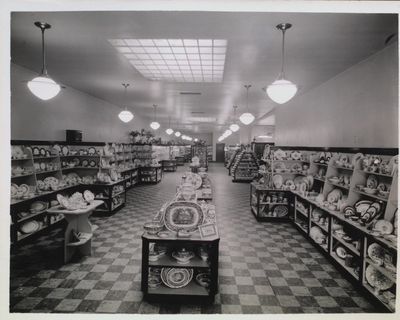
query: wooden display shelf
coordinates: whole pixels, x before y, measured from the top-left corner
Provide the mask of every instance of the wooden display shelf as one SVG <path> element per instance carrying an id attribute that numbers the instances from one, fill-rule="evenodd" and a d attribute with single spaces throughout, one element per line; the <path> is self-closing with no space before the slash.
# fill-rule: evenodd
<path id="1" fill-rule="evenodd" d="M 332 165 L 332 168 L 341 170 L 345 170 L 353 172 L 354 170 L 354 168 L 342 167 L 343 166 Z"/>
<path id="2" fill-rule="evenodd" d="M 39 216 L 46 214 L 46 211 L 48 210 L 43 210 L 43 211 L 35 213 L 32 213 L 25 217 L 21 218 L 16 221 L 16 224 L 20 224 L 24 222 L 32 219 Z"/>
<path id="3" fill-rule="evenodd" d="M 30 176 L 35 175 L 35 172 L 30 172 L 32 173 L 27 173 L 19 175 L 13 175 L 12 174 L 11 179 L 21 178 Z"/>
<path id="4" fill-rule="evenodd" d="M 375 175 L 377 176 L 389 178 L 393 178 L 393 176 L 389 174 L 386 174 L 374 172 L 367 171 L 359 169 L 355 169 L 355 171 L 368 175 Z"/>
<path id="5" fill-rule="evenodd" d="M 311 218 L 310 220 L 312 224 L 316 225 L 317 226 L 326 233 L 329 233 L 328 228 L 327 226 L 320 224 L 319 223 L 315 221 Z"/>
<path id="6" fill-rule="evenodd" d="M 329 184 L 337 187 L 348 191 L 350 190 L 350 186 L 347 186 L 336 183 L 334 183 L 328 180 L 330 179 L 327 179 L 326 181 L 328 184 L 329 182 Z"/>
<path id="7" fill-rule="evenodd" d="M 370 265 L 371 265 L 377 270 L 382 273 L 382 274 L 393 282 L 396 283 L 396 273 L 392 272 L 381 266 L 377 264 L 371 259 L 368 257 L 364 257 L 365 261 Z"/>
<path id="8" fill-rule="evenodd" d="M 194 279 L 192 279 L 192 281 L 186 286 L 182 288 L 170 288 L 162 284 L 159 287 L 155 288 L 148 288 L 148 294 L 157 295 L 171 295 L 176 296 L 174 295 L 191 296 L 205 296 L 205 297 L 209 296 L 209 292 L 206 288 L 201 286 L 196 283 Z"/>
<path id="9" fill-rule="evenodd" d="M 209 268 L 209 264 L 208 263 L 197 256 L 193 257 L 187 264 L 183 264 L 179 263 L 172 257 L 167 254 L 165 254 L 156 261 L 149 261 L 149 266 L 153 267 L 155 266 L 162 267 L 166 267 L 187 268 Z"/>
<path id="10" fill-rule="evenodd" d="M 390 312 L 394 312 L 395 310 L 378 294 L 377 295 L 375 289 L 371 286 L 364 280 L 362 284 L 362 286 L 372 294 L 375 298 L 379 300 L 382 305 Z"/>
<path id="11" fill-rule="evenodd" d="M 308 218 L 308 213 L 297 207 L 295 207 L 296 212 L 298 212 L 306 218 Z"/>
<path id="12" fill-rule="evenodd" d="M 308 229 L 303 227 L 303 226 L 295 221 L 294 222 L 294 223 L 299 229 L 300 230 L 307 235 L 308 233 Z"/>
<path id="13" fill-rule="evenodd" d="M 361 256 L 360 251 L 355 248 L 354 245 L 351 244 L 345 241 L 341 238 L 337 236 L 333 233 L 332 234 L 332 238 L 334 239 L 349 250 L 355 255 L 359 257 Z"/>
<path id="14" fill-rule="evenodd" d="M 339 257 L 338 257 L 336 253 L 332 252 L 330 256 L 345 270 L 355 279 L 357 280 L 359 279 L 359 275 L 355 272 L 353 268 L 346 266 L 344 260 Z"/>
<path id="15" fill-rule="evenodd" d="M 47 174 L 61 171 L 61 169 L 53 169 L 55 170 L 41 171 L 35 171 L 35 174 L 38 175 Z"/>
<path id="16" fill-rule="evenodd" d="M 40 159 L 38 160 L 49 159 L 55 159 L 59 157 L 58 155 L 54 155 L 50 156 L 33 156 L 33 160 L 36 160 Z"/>
<path id="17" fill-rule="evenodd" d="M 386 202 L 388 201 L 388 198 L 381 197 L 374 194 L 370 194 L 354 188 L 353 187 L 352 191 L 359 194 L 375 199 Z"/>

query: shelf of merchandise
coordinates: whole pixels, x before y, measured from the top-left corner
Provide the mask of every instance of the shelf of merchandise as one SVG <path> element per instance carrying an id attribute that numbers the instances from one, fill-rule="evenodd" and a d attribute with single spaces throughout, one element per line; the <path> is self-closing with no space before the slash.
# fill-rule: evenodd
<path id="1" fill-rule="evenodd" d="M 259 184 L 253 181 L 250 185 L 250 196 L 251 210 L 257 221 L 287 221 L 292 218 L 293 210 L 290 201 L 289 197 L 291 196 L 290 192 L 284 191 L 278 191 L 264 185 Z M 284 206 L 288 213 L 284 216 L 279 217 L 273 214 L 275 209 L 278 206 Z M 270 198 L 269 201 L 266 201 L 267 198 Z"/>
<path id="2" fill-rule="evenodd" d="M 129 169 L 121 170 L 120 172 L 122 175 L 125 181 L 125 189 L 126 191 L 132 188 L 139 183 L 139 168 L 131 168 Z"/>
<path id="3" fill-rule="evenodd" d="M 163 171 L 161 165 L 160 165 L 155 166 L 141 167 L 139 169 L 139 179 L 140 183 L 159 183 L 161 180 L 163 175 Z"/>
<path id="4" fill-rule="evenodd" d="M 125 205 L 126 201 L 126 189 L 125 187 L 126 179 L 121 179 L 121 180 L 106 184 L 102 183 L 86 184 L 82 184 L 82 188 L 89 190 L 94 193 L 96 200 L 103 200 L 103 204 L 95 209 L 94 212 L 98 212 L 110 214 L 114 213 Z M 116 192 L 114 191 L 117 187 L 123 190 Z M 118 200 L 117 205 L 114 203 Z M 100 193 L 103 196 L 99 196 Z"/>
<path id="5" fill-rule="evenodd" d="M 161 164 L 162 166 L 163 172 L 175 172 L 177 169 L 177 164 L 176 160 L 161 160 Z"/>
<path id="6" fill-rule="evenodd" d="M 395 284 L 388 291 L 395 294 L 396 280 L 395 274 L 387 269 L 374 263 L 369 257 L 367 252 L 368 244 L 377 243 L 385 250 L 385 257 L 390 256 L 395 266 L 397 262 L 397 248 L 396 243 L 389 240 L 382 236 L 378 236 L 371 231 L 372 225 L 364 225 L 345 217 L 341 210 L 332 210 L 322 203 L 316 202 L 316 196 L 294 190 L 289 192 L 292 194 L 291 201 L 302 201 L 308 210 L 308 214 L 294 205 L 294 217 L 293 224 L 307 239 L 323 253 L 355 284 L 364 292 L 385 312 L 394 312 L 393 307 L 387 303 L 380 292 L 370 286 L 365 277 L 366 266 L 371 265 Z M 355 152 L 349 152 L 343 148 L 338 152 L 330 153 L 328 163 L 320 163 L 318 152 L 308 149 L 310 157 L 310 167 L 306 173 L 315 176 L 313 189 L 323 195 L 325 200 L 333 189 L 341 190 L 347 205 L 353 206 L 360 200 L 376 201 L 380 203 L 382 214 L 376 218 L 392 221 L 397 210 L 397 171 L 392 175 L 384 173 L 366 171 L 363 167 L 363 160 L 358 160 L 353 163 L 344 161 L 345 166 L 337 164 L 343 159 L 351 160 Z M 372 195 L 359 190 L 356 186 L 365 186 L 370 175 L 375 175 L 380 183 L 385 183 L 390 189 L 388 197 L 384 198 L 378 195 Z M 325 236 L 325 243 L 321 244 L 314 240 L 310 231 L 312 226 L 317 226 Z M 251 189 L 250 198 L 250 203 L 253 213 L 264 205 L 262 201 L 255 203 L 256 198 Z M 335 250 L 339 246 L 343 247 L 349 256 L 349 263 L 338 257 Z M 334 232 L 334 228 L 338 228 L 338 223 L 351 238 L 348 243 L 342 237 Z M 338 177 L 343 181 L 345 175 L 348 175 L 348 187 L 338 183 L 332 183 L 327 177 Z M 324 220 L 323 224 L 313 217 L 313 209 L 318 209 Z M 384 162 L 391 158 L 393 153 L 389 155 L 379 155 Z M 375 153 L 365 152 L 367 156 Z M 327 154 L 324 150 L 320 153 Z M 326 177 L 322 179 L 316 176 Z"/>
<path id="7" fill-rule="evenodd" d="M 198 234 L 194 234 L 191 238 L 177 238 L 163 239 L 145 232 L 142 236 L 142 266 L 141 289 L 146 300 L 158 302 L 165 301 L 179 301 L 179 299 L 192 300 L 196 303 L 202 302 L 213 303 L 215 294 L 218 292 L 218 271 L 219 249 L 219 237 L 214 237 L 209 240 L 202 239 Z M 165 268 L 163 267 L 193 269 L 194 274 L 192 279 L 186 287 L 178 288 L 172 288 L 168 287 L 162 283 L 156 288 L 151 288 L 148 283 L 149 275 L 149 268 Z M 196 252 L 199 247 L 206 248 L 209 257 L 207 262 L 203 260 L 197 255 L 186 264 L 180 264 L 171 256 L 171 252 L 177 248 L 183 248 L 181 247 L 190 248 Z M 156 261 L 149 261 L 150 246 L 160 244 L 167 247 L 167 253 Z M 195 279 L 197 273 L 207 271 L 210 273 L 210 284 L 208 288 L 203 287 L 198 284 Z"/>
<path id="8" fill-rule="evenodd" d="M 235 161 L 230 170 L 230 175 L 233 177 L 232 182 L 251 182 L 258 174 L 258 168 L 259 170 L 258 162 L 253 152 L 248 150 L 243 150 L 235 157 Z"/>
<path id="9" fill-rule="evenodd" d="M 185 162 L 185 157 L 183 156 L 175 156 L 176 165 L 179 166 L 183 166 Z"/>

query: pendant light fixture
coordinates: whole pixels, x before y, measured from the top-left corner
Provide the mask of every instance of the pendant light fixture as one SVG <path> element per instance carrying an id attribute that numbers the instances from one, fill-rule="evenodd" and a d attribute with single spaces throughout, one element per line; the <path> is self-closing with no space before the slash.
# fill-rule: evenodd
<path id="1" fill-rule="evenodd" d="M 156 120 L 156 113 L 157 105 L 155 104 L 153 104 L 154 112 L 154 121 L 150 123 L 150 127 L 154 130 L 157 130 L 160 126 L 160 122 L 159 124 Z"/>
<path id="2" fill-rule="evenodd" d="M 167 130 L 166 128 L 166 132 L 169 136 L 170 135 L 175 131 L 171 128 L 171 119 L 169 116 L 169 125 Z"/>
<path id="3" fill-rule="evenodd" d="M 127 111 L 127 106 L 125 106 L 125 110 L 121 111 L 118 116 L 120 120 L 126 123 L 130 122 L 134 117 L 134 116 L 128 109 Z M 127 90 L 127 89 L 129 85 L 130 84 L 122 83 L 122 85 L 124 88 L 124 100 L 126 104 Z"/>
<path id="4" fill-rule="evenodd" d="M 175 134 L 176 137 L 180 137 L 181 135 L 182 134 L 178 131 L 176 131 Z"/>
<path id="5" fill-rule="evenodd" d="M 243 113 L 239 118 L 242 123 L 246 125 L 248 125 L 253 122 L 255 118 L 254 115 L 249 112 L 248 103 L 248 91 L 251 86 L 252 85 L 244 85 L 247 91 L 246 100 L 246 111 L 248 112 Z"/>
<path id="6" fill-rule="evenodd" d="M 240 128 L 238 124 L 236 122 L 236 112 L 237 106 L 233 106 L 234 110 L 234 122 L 230 125 L 229 129 L 233 132 L 237 132 Z"/>
<path id="7" fill-rule="evenodd" d="M 282 31 L 282 59 L 281 70 L 279 75 L 276 81 L 269 85 L 266 90 L 269 97 L 275 102 L 279 104 L 283 104 L 287 102 L 292 99 L 297 92 L 298 88 L 295 84 L 285 78 L 284 69 L 284 54 L 285 46 L 284 48 L 285 40 L 285 33 L 287 29 L 291 28 L 292 25 L 289 23 L 282 23 L 276 26 L 277 29 Z"/>
<path id="8" fill-rule="evenodd" d="M 46 58 L 45 49 L 44 34 L 45 30 L 51 28 L 50 24 L 43 22 L 35 22 L 34 25 L 41 29 L 42 37 L 42 68 L 41 72 L 38 77 L 36 77 L 27 83 L 29 90 L 37 97 L 43 100 L 47 100 L 51 99 L 57 95 L 60 91 L 60 85 L 58 84 L 48 76 L 46 65 Z"/>

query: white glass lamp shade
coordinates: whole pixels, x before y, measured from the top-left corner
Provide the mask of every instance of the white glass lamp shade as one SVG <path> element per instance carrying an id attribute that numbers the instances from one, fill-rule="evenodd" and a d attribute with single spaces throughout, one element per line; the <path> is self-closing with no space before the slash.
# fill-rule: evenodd
<path id="1" fill-rule="evenodd" d="M 242 123 L 246 125 L 248 125 L 253 122 L 255 118 L 251 113 L 247 112 L 245 113 L 243 113 L 239 118 Z"/>
<path id="2" fill-rule="evenodd" d="M 268 86 L 266 91 L 267 91 L 268 96 L 275 102 L 279 104 L 283 104 L 287 102 L 292 99 L 297 92 L 297 90 L 298 90 L 296 85 L 290 81 L 285 79 L 278 79 Z"/>
<path id="3" fill-rule="evenodd" d="M 194 142 L 198 142 L 198 138 L 196 138 L 195 137 Z"/>
<path id="4" fill-rule="evenodd" d="M 175 131 L 173 129 L 169 128 L 167 130 L 166 128 L 166 132 L 169 136 L 170 135 Z"/>
<path id="5" fill-rule="evenodd" d="M 181 135 L 182 134 L 178 131 L 176 131 L 175 134 L 176 137 L 180 137 Z"/>
<path id="6" fill-rule="evenodd" d="M 151 122 L 150 126 L 153 130 L 157 130 L 160 126 L 160 124 L 156 121 L 152 121 L 154 122 Z"/>
<path id="7" fill-rule="evenodd" d="M 224 138 L 225 137 L 221 136 L 218 138 L 218 142 L 220 142 L 224 140 Z"/>
<path id="8" fill-rule="evenodd" d="M 127 110 L 124 110 L 120 112 L 118 116 L 120 120 L 126 123 L 130 122 L 134 117 L 134 116 L 131 112 Z"/>
<path id="9" fill-rule="evenodd" d="M 240 129 L 239 125 L 235 124 L 231 124 L 229 128 L 232 132 L 236 132 Z"/>
<path id="10" fill-rule="evenodd" d="M 27 83 L 27 85 L 30 91 L 36 96 L 42 100 L 48 100 L 56 96 L 60 91 L 60 85 L 59 85 L 50 78 L 44 76 L 40 76 L 33 79 Z"/>

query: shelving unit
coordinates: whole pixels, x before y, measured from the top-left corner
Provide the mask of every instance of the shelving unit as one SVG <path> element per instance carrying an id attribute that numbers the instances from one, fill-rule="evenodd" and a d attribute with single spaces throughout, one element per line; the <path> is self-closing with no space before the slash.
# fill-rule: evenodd
<path id="1" fill-rule="evenodd" d="M 208 240 L 201 239 L 199 235 L 193 235 L 188 239 L 176 238 L 162 239 L 155 235 L 144 233 L 142 236 L 142 267 L 141 288 L 146 300 L 158 302 L 163 301 L 177 301 L 180 299 L 185 299 L 185 301 L 212 303 L 215 295 L 218 291 L 218 271 L 219 249 L 219 236 Z M 151 288 L 148 283 L 149 275 L 149 268 L 154 268 L 161 269 L 166 267 L 177 268 L 193 269 L 194 275 L 189 284 L 181 288 L 171 288 L 161 284 L 155 288 Z M 196 252 L 201 247 L 207 251 L 209 257 L 207 261 L 202 260 L 199 256 L 195 256 L 186 264 L 179 264 L 170 254 L 175 250 L 181 248 L 188 248 Z M 149 261 L 150 246 L 160 244 L 167 248 L 167 253 L 156 261 Z M 199 272 L 206 272 L 210 274 L 210 284 L 208 288 L 201 286 L 196 282 L 195 277 Z"/>
<path id="2" fill-rule="evenodd" d="M 390 256 L 390 264 L 394 264 L 393 270 L 397 263 L 397 248 L 395 243 L 383 237 L 376 236 L 371 230 L 372 224 L 365 225 L 345 217 L 342 211 L 345 206 L 354 206 L 359 200 L 368 200 L 379 203 L 382 212 L 374 219 L 384 219 L 392 222 L 397 208 L 397 169 L 393 175 L 372 170 L 364 165 L 365 160 L 372 156 L 367 153 L 351 162 L 356 153 L 343 150 L 339 152 L 316 151 L 308 149 L 309 167 L 303 174 L 313 175 L 314 179 L 313 191 L 321 194 L 325 202 L 317 202 L 315 193 L 290 191 L 291 196 L 289 205 L 294 204 L 293 225 L 340 269 L 360 288 L 382 307 L 384 311 L 393 312 L 393 305 L 388 303 L 382 292 L 372 288 L 366 277 L 366 268 L 370 265 L 395 284 L 387 290 L 389 296 L 396 293 L 396 278 L 393 272 L 373 262 L 368 253 L 368 248 L 373 242 L 378 244 L 385 249 L 385 259 Z M 385 196 L 368 193 L 359 189 L 374 180 L 370 175 L 377 177 L 379 183 L 385 184 L 388 191 Z M 255 192 L 255 183 L 252 182 L 250 192 L 250 205 L 253 215 L 264 208 L 265 204 Z M 328 196 L 335 189 L 340 191 L 344 205 L 326 203 Z M 392 155 L 378 155 L 385 164 L 391 159 Z M 267 192 L 279 192 L 279 190 L 272 189 Z M 273 158 L 272 163 L 277 162 Z"/>
<path id="3" fill-rule="evenodd" d="M 293 211 L 290 202 L 291 193 L 284 191 L 278 191 L 257 183 L 253 181 L 250 185 L 250 196 L 251 210 L 258 222 L 259 221 L 287 221 L 293 218 L 292 215 Z"/>
<path id="4" fill-rule="evenodd" d="M 140 167 L 139 170 L 139 181 L 142 183 L 158 183 L 160 182 L 162 178 L 163 172 L 161 165 L 156 165 L 158 166 Z"/>
<path id="5" fill-rule="evenodd" d="M 191 151 L 191 158 L 192 158 L 196 156 L 199 158 L 200 167 L 208 169 L 208 155 L 207 157 L 208 152 L 208 148 L 207 146 L 199 145 L 193 145 Z"/>
<path id="6" fill-rule="evenodd" d="M 253 152 L 247 150 L 243 150 L 235 157 L 235 161 L 230 170 L 230 174 L 233 178 L 232 182 L 251 182 L 258 174 L 258 168 L 259 168 L 257 160 Z"/>
<path id="7" fill-rule="evenodd" d="M 177 168 L 177 164 L 176 160 L 162 160 L 161 163 L 163 171 L 164 172 L 175 172 Z"/>

